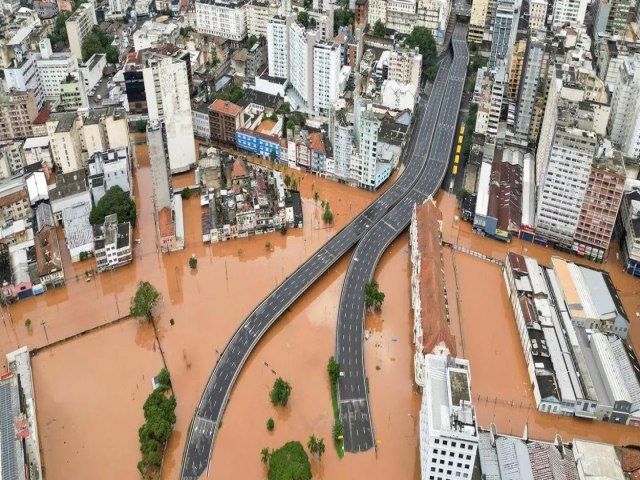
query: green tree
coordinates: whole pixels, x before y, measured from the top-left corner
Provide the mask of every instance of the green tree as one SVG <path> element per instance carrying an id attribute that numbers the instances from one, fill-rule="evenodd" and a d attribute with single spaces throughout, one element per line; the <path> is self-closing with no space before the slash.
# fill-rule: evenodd
<path id="1" fill-rule="evenodd" d="M 266 425 L 268 431 L 273 431 L 275 426 L 274 420 L 271 418 L 269 418 Z"/>
<path id="2" fill-rule="evenodd" d="M 135 294 L 131 299 L 130 308 L 130 315 L 136 317 L 142 317 L 148 320 L 152 320 L 153 316 L 153 312 L 160 300 L 161 296 L 160 292 L 150 283 L 146 281 L 140 281 Z"/>
<path id="3" fill-rule="evenodd" d="M 309 15 L 307 11 L 303 10 L 302 10 L 298 12 L 297 18 L 297 22 L 301 24 L 303 27 L 307 28 L 309 25 Z"/>
<path id="4" fill-rule="evenodd" d="M 136 131 L 140 133 L 142 133 L 146 132 L 147 122 L 148 121 L 142 120 L 137 120 L 135 126 L 136 124 Z"/>
<path id="5" fill-rule="evenodd" d="M 291 385 L 280 377 L 278 377 L 274 382 L 273 388 L 270 392 L 270 397 L 271 403 L 275 406 L 280 405 L 284 407 L 287 403 L 292 390 Z"/>
<path id="6" fill-rule="evenodd" d="M 355 17 L 353 11 L 348 8 L 339 8 L 334 11 L 334 34 L 337 34 L 339 27 L 344 26 L 353 26 Z"/>
<path id="7" fill-rule="evenodd" d="M 323 221 L 328 224 L 332 224 L 334 218 L 330 206 L 328 202 L 326 202 L 323 214 Z"/>
<path id="8" fill-rule="evenodd" d="M 384 37 L 386 34 L 386 28 L 383 22 L 379 19 L 375 22 L 374 26 L 373 31 L 374 36 L 379 37 Z"/>
<path id="9" fill-rule="evenodd" d="M 317 206 L 318 198 L 319 200 L 319 195 L 318 191 L 314 191 L 313 196 L 314 202 Z"/>
<path id="10" fill-rule="evenodd" d="M 369 308 L 380 309 L 383 303 L 385 298 L 385 294 L 380 292 L 378 282 L 374 279 L 364 285 L 365 303 L 366 307 Z"/>
<path id="11" fill-rule="evenodd" d="M 469 194 L 469 192 L 463 188 L 460 188 L 456 193 L 456 197 L 458 202 L 462 202 L 465 197 Z"/>
<path id="12" fill-rule="evenodd" d="M 342 438 L 344 432 L 343 425 L 340 419 L 336 420 L 332 429 L 332 433 L 334 441 L 336 441 L 341 440 L 341 436 Z"/>
<path id="13" fill-rule="evenodd" d="M 336 384 L 339 378 L 341 366 L 340 365 L 333 356 L 331 356 L 328 363 L 327 367 L 327 371 L 332 385 Z"/>
<path id="14" fill-rule="evenodd" d="M 267 449 L 266 447 L 261 450 L 261 459 L 262 463 L 266 465 L 268 464 L 270 460 L 271 454 L 268 448 Z"/>
<path id="15" fill-rule="evenodd" d="M 324 441 L 321 437 L 317 442 L 316 452 L 318 456 L 318 460 L 320 461 L 322 456 L 325 452 L 325 446 Z"/>
<path id="16" fill-rule="evenodd" d="M 195 270 L 197 267 L 198 261 L 196 257 L 195 256 L 191 256 L 188 262 L 190 269 Z"/>
<path id="17" fill-rule="evenodd" d="M 283 113 L 290 113 L 291 111 L 291 106 L 289 102 L 284 102 L 281 106 L 279 110 Z"/>
<path id="18" fill-rule="evenodd" d="M 317 453 L 318 445 L 318 440 L 314 434 L 312 434 L 309 438 L 308 442 L 307 443 L 307 447 L 311 455 L 315 455 Z"/>
<path id="19" fill-rule="evenodd" d="M 272 451 L 269 462 L 268 480 L 311 480 L 311 467 L 308 455 L 300 442 L 296 441 L 286 443 L 282 448 Z"/>
<path id="20" fill-rule="evenodd" d="M 190 188 L 186 187 L 181 192 L 181 198 L 185 200 L 187 200 L 191 198 L 192 194 L 192 192 Z"/>
<path id="21" fill-rule="evenodd" d="M 167 368 L 163 368 L 159 373 L 157 377 L 160 385 L 169 388 L 171 387 L 171 381 L 170 374 Z"/>
<path id="22" fill-rule="evenodd" d="M 426 77 L 429 82 L 434 82 L 436 78 L 438 70 L 438 66 L 429 66 L 428 68 L 427 66 L 425 73 L 426 73 Z"/>
<path id="23" fill-rule="evenodd" d="M 280 232 L 282 236 L 286 235 L 288 230 L 286 225 L 282 225 L 280 228 Z"/>
<path id="24" fill-rule="evenodd" d="M 270 161 L 274 163 L 276 162 L 277 156 L 275 149 L 271 149 L 269 155 Z"/>
<path id="25" fill-rule="evenodd" d="M 254 35 L 250 35 L 245 42 L 244 47 L 245 48 L 248 50 L 250 50 L 257 41 L 257 37 Z"/>
<path id="26" fill-rule="evenodd" d="M 121 187 L 116 185 L 110 188 L 90 212 L 89 220 L 92 225 L 103 224 L 106 216 L 112 214 L 117 214 L 118 222 L 130 222 L 133 228 L 136 223 L 136 207 L 135 203 L 128 193 L 124 192 Z"/>
<path id="27" fill-rule="evenodd" d="M 295 124 L 293 120 L 294 119 L 288 119 L 286 123 L 286 129 L 289 130 L 294 130 L 295 128 Z"/>
<path id="28" fill-rule="evenodd" d="M 61 43 L 68 46 L 68 37 L 66 27 L 66 21 L 69 17 L 70 13 L 65 11 L 59 13 L 56 18 L 53 31 L 49 38 L 54 49 L 57 45 L 57 44 Z"/>
<path id="29" fill-rule="evenodd" d="M 118 50 L 115 45 L 110 45 L 106 47 L 106 59 L 107 63 L 112 64 L 118 64 L 119 62 L 119 55 Z"/>
<path id="30" fill-rule="evenodd" d="M 180 28 L 180 35 L 183 37 L 187 37 L 194 31 L 195 31 L 193 27 L 189 26 L 185 27 Z"/>
<path id="31" fill-rule="evenodd" d="M 405 46 L 411 48 L 419 47 L 418 48 L 423 57 L 423 65 L 431 63 L 437 57 L 436 43 L 430 30 L 425 27 L 419 26 L 413 28 L 412 32 L 405 38 Z"/>
<path id="32" fill-rule="evenodd" d="M 24 323 L 25 327 L 28 329 L 30 329 L 32 325 L 32 322 L 30 318 L 27 318 Z"/>

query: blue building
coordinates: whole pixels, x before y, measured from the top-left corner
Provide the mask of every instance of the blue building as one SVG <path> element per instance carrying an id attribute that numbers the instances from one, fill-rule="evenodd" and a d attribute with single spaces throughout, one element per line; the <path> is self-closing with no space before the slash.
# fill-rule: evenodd
<path id="1" fill-rule="evenodd" d="M 243 128 L 241 128 L 236 131 L 236 142 L 237 148 L 248 152 L 254 155 L 270 159 L 273 151 L 276 159 L 280 159 L 280 138 L 276 135 L 270 135 Z"/>

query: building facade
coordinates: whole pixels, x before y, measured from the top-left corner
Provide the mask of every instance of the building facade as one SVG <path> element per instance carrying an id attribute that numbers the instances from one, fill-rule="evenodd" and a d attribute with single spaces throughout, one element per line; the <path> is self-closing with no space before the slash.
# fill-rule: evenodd
<path id="1" fill-rule="evenodd" d="M 235 41 L 242 41 L 247 35 L 247 0 L 206 0 L 196 2 L 195 6 L 196 14 L 196 23 L 198 32 L 208 35 L 216 36 Z"/>
<path id="2" fill-rule="evenodd" d="M 236 139 L 236 131 L 240 128 L 244 126 L 244 116 L 242 108 L 230 102 L 218 99 L 209 106 L 209 117 L 211 140 L 225 144 L 231 145 L 235 145 Z"/>
<path id="3" fill-rule="evenodd" d="M 76 10 L 65 22 L 70 50 L 78 60 L 82 60 L 82 43 L 93 27 L 97 22 L 95 7 L 91 2 L 80 5 Z"/>
<path id="4" fill-rule="evenodd" d="M 333 104 L 339 97 L 339 83 L 341 65 L 339 45 L 334 42 L 320 42 L 315 45 L 313 52 L 313 100 L 314 110 L 319 113 L 326 115 Z"/>

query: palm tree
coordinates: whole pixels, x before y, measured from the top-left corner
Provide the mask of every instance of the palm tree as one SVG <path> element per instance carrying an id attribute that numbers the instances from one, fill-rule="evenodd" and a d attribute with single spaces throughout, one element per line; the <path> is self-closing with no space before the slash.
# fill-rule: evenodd
<path id="1" fill-rule="evenodd" d="M 317 446 L 316 448 L 318 456 L 318 457 L 319 462 L 321 460 L 321 456 L 323 455 L 325 451 L 325 446 L 324 441 L 321 437 L 317 442 Z"/>
<path id="2" fill-rule="evenodd" d="M 318 450 L 318 439 L 312 434 L 309 438 L 307 445 L 308 448 L 311 455 L 317 454 Z"/>
<path id="3" fill-rule="evenodd" d="M 267 449 L 266 447 L 261 450 L 261 460 L 264 465 L 268 464 L 270 460 L 271 454 L 268 448 Z"/>

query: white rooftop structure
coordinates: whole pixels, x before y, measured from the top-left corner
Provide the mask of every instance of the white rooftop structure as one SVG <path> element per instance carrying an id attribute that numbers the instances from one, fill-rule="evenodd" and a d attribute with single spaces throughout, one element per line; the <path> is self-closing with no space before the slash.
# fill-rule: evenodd
<path id="1" fill-rule="evenodd" d="M 50 140 L 48 136 L 41 136 L 37 137 L 31 137 L 26 139 L 23 146 L 24 149 L 40 148 L 44 148 L 49 146 Z"/>
<path id="2" fill-rule="evenodd" d="M 30 203 L 33 207 L 37 202 L 48 200 L 49 198 L 49 192 L 45 174 L 41 171 L 37 171 L 27 175 L 25 179 L 29 197 Z"/>
<path id="3" fill-rule="evenodd" d="M 93 229 L 89 221 L 89 217 L 91 210 L 91 204 L 86 202 L 81 202 L 73 205 L 62 210 L 62 216 L 66 243 L 73 261 L 79 260 L 81 252 L 93 252 L 94 248 L 94 240 Z"/>
<path id="4" fill-rule="evenodd" d="M 488 162 L 482 162 L 478 184 L 475 215 L 486 216 L 488 211 L 490 178 L 491 176 L 492 164 Z"/>
<path id="5" fill-rule="evenodd" d="M 573 450 L 580 480 L 624 480 L 625 477 L 623 472 L 614 447 L 611 445 L 581 440 L 575 440 L 573 444 Z"/>

